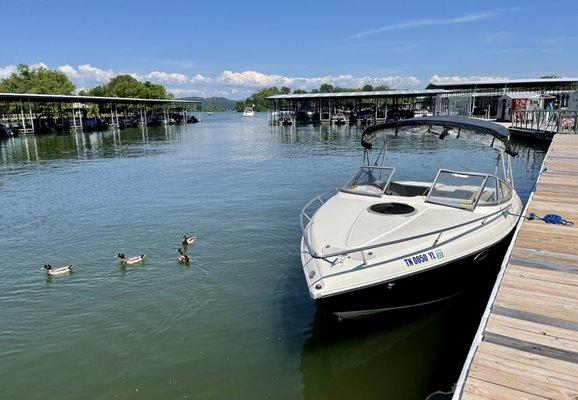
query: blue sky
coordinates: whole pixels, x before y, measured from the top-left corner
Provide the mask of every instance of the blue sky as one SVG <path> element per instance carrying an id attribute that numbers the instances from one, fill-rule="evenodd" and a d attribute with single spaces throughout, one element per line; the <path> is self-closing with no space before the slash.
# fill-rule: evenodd
<path id="1" fill-rule="evenodd" d="M 81 89 L 106 82 L 114 74 L 129 73 L 140 79 L 163 83 L 178 96 L 191 95 L 221 95 L 231 98 L 243 98 L 259 88 L 274 85 L 310 89 L 325 83 L 353 87 L 368 83 L 376 85 L 385 83 L 395 88 L 423 88 L 431 80 L 446 80 L 502 78 L 532 78 L 547 74 L 578 77 L 578 1 L 382 1 L 304 1 L 284 2 L 262 1 L 154 1 L 50 1 L 2 0 L 2 47 L 0 53 L 0 78 L 9 74 L 18 63 L 39 64 L 63 70 Z"/>

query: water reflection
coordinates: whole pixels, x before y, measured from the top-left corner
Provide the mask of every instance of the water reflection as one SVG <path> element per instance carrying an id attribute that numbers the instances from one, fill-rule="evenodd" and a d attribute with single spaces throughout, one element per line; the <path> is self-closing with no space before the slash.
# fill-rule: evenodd
<path id="1" fill-rule="evenodd" d="M 424 398 L 427 393 L 423 389 L 431 386 L 429 370 L 442 351 L 445 339 L 442 334 L 433 339 L 429 333 L 438 331 L 452 305 L 445 304 L 434 308 L 430 308 L 391 317 L 387 316 L 365 320 L 336 322 L 332 319 L 325 318 L 322 311 L 317 312 L 310 337 L 306 342 L 303 349 L 300 368 L 304 385 L 303 398 L 308 399 L 355 398 L 373 399 L 371 398 L 412 399 Z"/>
<path id="2" fill-rule="evenodd" d="M 107 131 L 87 132 L 78 131 L 63 135 L 48 135 L 44 136 L 30 135 L 23 135 L 0 142 L 0 163 L 10 164 L 26 162 L 35 162 L 58 159 L 89 159 L 115 157 L 128 155 L 135 156 L 150 154 L 151 149 L 146 147 L 147 142 L 155 141 L 180 140 L 185 129 L 178 125 L 168 125 L 166 126 L 150 128 L 146 127 L 138 128 L 128 128 L 123 130 L 115 129 Z"/>

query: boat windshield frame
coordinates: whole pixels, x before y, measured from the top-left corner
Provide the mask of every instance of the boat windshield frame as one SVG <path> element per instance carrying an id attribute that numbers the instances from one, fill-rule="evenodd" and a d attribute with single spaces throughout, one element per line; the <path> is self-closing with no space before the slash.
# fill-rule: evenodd
<path id="1" fill-rule="evenodd" d="M 395 172 L 395 168 L 393 167 L 378 166 L 372 165 L 362 165 L 356 172 L 339 190 L 344 193 L 367 196 L 372 197 L 379 197 L 383 196 L 389 185 L 392 177 Z M 365 193 L 360 191 L 352 190 L 351 189 L 356 180 L 364 170 L 377 170 L 384 171 L 388 170 L 391 171 L 386 181 L 382 181 L 383 183 L 383 189 L 380 184 L 376 185 L 381 189 L 381 193 Z M 370 186 L 376 186 L 375 184 Z"/>
<path id="2" fill-rule="evenodd" d="M 472 212 L 476 209 L 489 178 L 489 174 L 461 171 L 457 171 L 445 169 L 440 169 L 437 174 L 429 190 L 425 200 L 426 203 L 434 204 L 462 210 Z M 462 207 L 458 204 L 454 205 L 449 202 L 445 202 L 432 199 L 432 193 L 438 180 L 443 173 L 448 173 L 454 175 L 458 175 L 470 177 L 479 177 L 483 178 L 483 179 L 477 190 L 473 203 L 468 207 Z"/>

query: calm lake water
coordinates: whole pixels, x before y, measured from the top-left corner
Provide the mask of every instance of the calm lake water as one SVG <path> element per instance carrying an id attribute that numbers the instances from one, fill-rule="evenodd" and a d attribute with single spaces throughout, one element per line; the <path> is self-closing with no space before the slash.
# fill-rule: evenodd
<path id="1" fill-rule="evenodd" d="M 298 212 L 314 195 L 344 183 L 361 163 L 360 129 L 342 126 L 268 127 L 266 113 L 247 120 L 234 112 L 205 116 L 202 124 L 131 130 L 41 137 L 27 136 L 0 143 L 0 289 L 0 399 L 268 399 L 421 399 L 438 390 L 449 391 L 458 376 L 485 302 L 482 297 L 453 302 L 400 318 L 338 323 L 319 318 L 308 294 L 300 267 Z M 394 178 L 433 179 L 439 166 L 493 172 L 496 154 L 481 142 L 400 136 L 389 142 L 387 164 L 397 167 Z M 516 186 L 525 201 L 547 150 L 542 145 L 515 143 L 520 155 L 514 162 Z M 197 233 L 199 242 L 188 250 L 193 260 L 189 268 L 176 262 L 182 234 Z M 75 264 L 74 275 L 47 279 L 42 265 Z M 120 269 L 116 253 L 149 255 L 142 266 Z"/>

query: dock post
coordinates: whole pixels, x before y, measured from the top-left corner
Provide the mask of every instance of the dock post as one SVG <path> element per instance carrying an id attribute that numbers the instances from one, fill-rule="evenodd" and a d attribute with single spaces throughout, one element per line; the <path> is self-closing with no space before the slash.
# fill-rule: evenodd
<path id="1" fill-rule="evenodd" d="M 110 112 L 110 116 L 111 124 L 110 122 L 111 129 L 113 129 L 115 128 L 114 124 L 113 115 L 112 107 L 112 103 L 110 100 L 109 105 Z"/>
<path id="2" fill-rule="evenodd" d="M 26 126 L 24 117 L 23 108 L 22 100 L 21 99 L 19 104 L 20 106 L 20 113 L 22 125 L 23 132 L 26 133 Z"/>
<path id="3" fill-rule="evenodd" d="M 74 104 L 75 103 L 71 102 L 72 113 L 73 121 L 73 128 L 75 132 L 77 128 L 76 121 L 76 117 L 75 113 Z"/>
<path id="4" fill-rule="evenodd" d="M 28 100 L 29 112 L 30 119 L 31 123 L 31 127 L 33 134 L 35 130 L 34 125 L 34 121 L 32 111 L 30 100 Z"/>
<path id="5" fill-rule="evenodd" d="M 82 111 L 79 107 L 79 130 L 81 131 L 83 130 L 82 117 Z"/>

